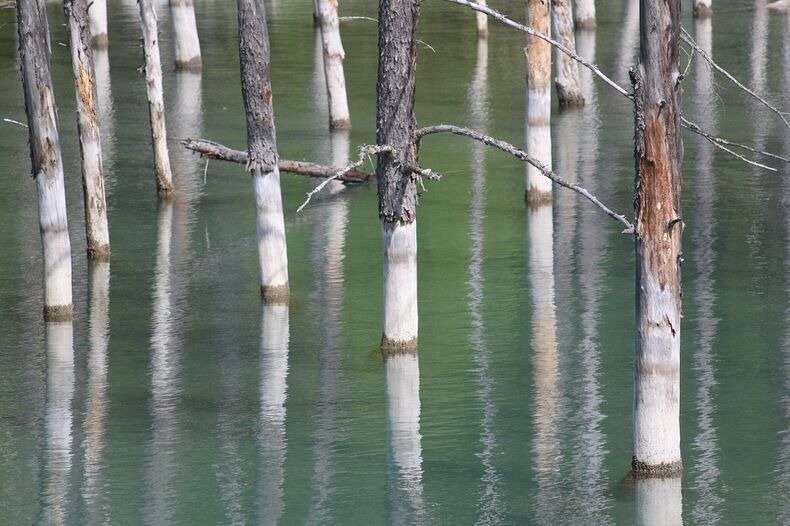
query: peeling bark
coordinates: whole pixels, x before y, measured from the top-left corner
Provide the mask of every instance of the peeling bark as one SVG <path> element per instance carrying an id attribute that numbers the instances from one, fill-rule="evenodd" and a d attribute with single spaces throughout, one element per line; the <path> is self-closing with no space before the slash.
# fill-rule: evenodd
<path id="1" fill-rule="evenodd" d="M 578 63 L 568 55 L 556 49 L 555 54 L 557 63 L 556 70 L 555 84 L 560 107 L 576 107 L 585 105 L 585 101 L 581 91 Z M 576 48 L 570 1 L 566 0 L 551 0 L 551 15 L 555 38 L 565 47 L 575 52 Z"/>
<path id="2" fill-rule="evenodd" d="M 345 54 L 342 44 L 339 27 L 338 10 L 338 0 L 317 0 L 316 6 L 320 11 L 319 22 L 323 48 L 323 61 L 328 99 L 330 124 L 331 129 L 347 129 L 351 127 L 347 98 L 343 61 Z"/>
<path id="3" fill-rule="evenodd" d="M 88 0 L 64 0 L 64 6 L 77 96 L 78 124 L 82 165 L 82 178 L 88 258 L 108 260 L 110 254 L 109 236 L 102 161 L 100 129 L 97 113 L 97 93 L 88 17 Z"/>
<path id="4" fill-rule="evenodd" d="M 527 63 L 527 100 L 526 133 L 527 153 L 542 162 L 546 167 L 551 168 L 551 144 L 550 125 L 551 103 L 551 44 L 533 36 L 528 36 L 525 51 Z M 538 205 L 551 202 L 552 196 L 552 184 L 536 168 L 530 165 L 527 169 L 525 184 L 525 199 L 531 205 Z M 537 31 L 547 36 L 550 32 L 550 0 L 527 0 L 527 25 Z"/>
<path id="5" fill-rule="evenodd" d="M 173 40 L 176 69 L 181 70 L 197 72 L 202 70 L 202 59 L 194 9 L 193 0 L 169 0 L 173 29 Z"/>
<path id="6" fill-rule="evenodd" d="M 419 9 L 417 0 L 379 0 L 379 56 L 377 86 L 377 144 L 391 146 L 395 151 L 379 153 L 376 172 L 378 181 L 379 213 L 382 225 L 384 260 L 384 310 L 382 348 L 383 352 L 411 352 L 416 350 L 418 326 L 416 260 L 417 243 L 416 230 L 417 181 L 415 175 L 403 169 L 405 165 L 416 165 L 414 100 L 415 96 L 416 44 L 415 35 Z"/>
<path id="7" fill-rule="evenodd" d="M 634 410 L 634 453 L 632 467 L 635 473 L 669 475 L 681 472 L 679 415 L 681 284 L 680 277 L 682 222 L 680 203 L 683 148 L 680 132 L 680 108 L 681 92 L 679 78 L 680 0 L 640 0 L 640 64 L 631 73 L 635 96 L 635 147 L 636 169 L 634 208 L 636 221 L 636 344 Z"/>
<path id="8" fill-rule="evenodd" d="M 44 321 L 70 321 L 73 317 L 71 251 L 67 220 L 63 167 L 57 125 L 57 114 L 50 70 L 50 51 L 47 20 L 44 1 L 17 0 L 17 22 L 22 79 L 29 134 L 29 142 L 33 176 L 36 180 L 40 229 L 43 250 L 44 290 Z"/>
<path id="9" fill-rule="evenodd" d="M 262 0 L 237 0 L 240 62 L 241 66 L 241 82 L 247 126 L 248 146 L 248 156 L 247 169 L 251 172 L 256 215 L 259 261 L 261 276 L 261 293 L 265 303 L 288 303 L 290 297 L 287 264 L 287 251 L 280 185 L 270 75 L 270 48 L 264 6 Z"/>
<path id="10" fill-rule="evenodd" d="M 171 170 L 167 145 L 167 138 L 162 81 L 162 74 L 158 35 L 157 17 L 155 11 L 153 0 L 138 0 L 140 12 L 145 60 L 145 73 L 153 147 L 155 176 L 158 194 L 162 197 L 168 197 L 173 191 Z"/>

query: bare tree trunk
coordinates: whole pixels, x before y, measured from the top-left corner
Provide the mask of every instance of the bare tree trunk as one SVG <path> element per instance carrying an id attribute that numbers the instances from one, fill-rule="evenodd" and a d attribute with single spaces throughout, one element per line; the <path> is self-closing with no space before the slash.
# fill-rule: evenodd
<path id="1" fill-rule="evenodd" d="M 265 303 L 288 303 L 290 294 L 288 280 L 287 251 L 280 184 L 270 77 L 270 49 L 263 0 L 237 0 L 242 93 L 247 121 L 248 149 L 248 160 L 247 167 L 251 172 L 257 224 L 258 247 L 261 276 L 261 293 Z"/>
<path id="2" fill-rule="evenodd" d="M 17 22 L 24 94 L 29 133 L 29 141 L 33 175 L 37 186 L 40 229 L 42 240 L 45 288 L 44 295 L 44 320 L 49 321 L 68 321 L 73 318 L 71 252 L 67 221 L 64 179 L 57 123 L 57 112 L 50 71 L 50 53 L 47 20 L 44 2 L 24 0 L 17 0 Z"/>
<path id="3" fill-rule="evenodd" d="M 92 45 L 98 48 L 106 48 L 108 44 L 107 4 L 107 0 L 92 0 L 88 6 L 88 13 L 90 20 L 90 31 L 92 39 Z"/>
<path id="4" fill-rule="evenodd" d="M 402 168 L 402 164 L 415 162 L 414 132 L 416 125 L 414 114 L 416 55 L 415 34 L 418 16 L 418 0 L 379 0 L 379 56 L 377 86 L 377 144 L 393 146 L 396 152 L 379 154 L 376 173 L 378 182 L 379 214 L 382 224 L 384 263 L 384 301 L 382 351 L 386 353 L 413 352 L 417 350 L 418 320 L 417 292 L 416 179 Z"/>
<path id="5" fill-rule="evenodd" d="M 157 19 L 154 7 L 153 0 L 138 0 L 141 18 L 141 22 L 145 60 L 145 71 L 150 120 L 153 144 L 155 174 L 158 194 L 162 197 L 167 197 L 173 192 L 172 176 L 167 145 L 167 139 L 162 81 L 162 73 L 158 38 Z"/>
<path id="6" fill-rule="evenodd" d="M 712 0 L 693 0 L 693 13 L 694 17 L 699 18 L 708 18 L 712 16 Z"/>
<path id="7" fill-rule="evenodd" d="M 555 49 L 555 56 L 557 61 L 555 83 L 559 103 L 560 107 L 575 106 L 583 106 L 585 101 L 581 91 L 578 63 L 563 52 Z M 571 9 L 570 0 L 551 0 L 551 14 L 555 38 L 568 49 L 575 51 L 576 47 L 573 23 L 571 15 Z"/>
<path id="8" fill-rule="evenodd" d="M 199 38 L 196 23 L 193 0 L 170 0 L 169 3 L 173 27 L 173 40 L 175 56 L 175 66 L 177 70 L 202 71 L 202 62 Z"/>
<path id="9" fill-rule="evenodd" d="M 574 17 L 575 27 L 578 29 L 591 29 L 597 26 L 596 13 L 595 0 L 577 0 L 575 4 Z"/>
<path id="10" fill-rule="evenodd" d="M 320 11 L 319 23 L 321 32 L 323 48 L 323 62 L 327 88 L 330 124 L 331 129 L 346 129 L 351 127 L 347 98 L 343 64 L 345 54 L 340 37 L 337 0 L 316 0 L 317 6 Z"/>
<path id="11" fill-rule="evenodd" d="M 477 34 L 478 38 L 486 38 L 488 35 L 488 16 L 485 14 L 480 12 L 476 12 L 476 26 Z M 476 0 L 476 3 L 481 6 L 486 7 L 486 0 Z"/>
<path id="12" fill-rule="evenodd" d="M 632 468 L 636 474 L 673 476 L 681 471 L 679 412 L 680 385 L 681 241 L 683 226 L 680 203 L 683 148 L 679 122 L 680 115 L 679 56 L 680 0 L 640 0 L 640 63 L 631 73 L 635 94 L 635 142 L 636 174 L 634 203 L 636 224 L 635 233 L 636 269 L 636 347 L 634 400 L 633 457 Z"/>
<path id="13" fill-rule="evenodd" d="M 551 102 L 551 45 L 537 37 L 527 36 L 527 45 L 525 50 L 527 62 L 527 128 L 526 133 L 527 153 L 533 156 L 550 168 L 551 164 L 551 145 L 550 124 Z M 532 205 L 552 202 L 552 182 L 542 175 L 534 166 L 527 165 L 525 200 Z M 546 35 L 550 34 L 550 5 L 547 1 L 537 0 L 527 0 L 527 25 Z"/>
<path id="14" fill-rule="evenodd" d="M 88 23 L 88 0 L 64 0 L 64 10 L 66 18 L 77 96 L 78 124 L 82 165 L 82 176 L 88 258 L 108 260 L 110 254 L 109 236 L 102 161 L 100 128 L 97 113 L 97 91 Z"/>

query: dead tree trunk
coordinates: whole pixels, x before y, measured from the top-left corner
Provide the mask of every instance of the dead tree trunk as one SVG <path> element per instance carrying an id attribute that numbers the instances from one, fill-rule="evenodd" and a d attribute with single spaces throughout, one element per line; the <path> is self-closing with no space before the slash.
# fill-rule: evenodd
<path id="1" fill-rule="evenodd" d="M 240 62 L 241 66 L 241 83 L 247 124 L 248 146 L 248 158 L 247 167 L 252 175 L 253 192 L 256 209 L 259 260 L 261 275 L 261 293 L 265 303 L 288 303 L 290 294 L 289 289 L 287 263 L 287 252 L 279 174 L 270 78 L 270 48 L 263 0 L 237 0 Z"/>
<path id="2" fill-rule="evenodd" d="M 64 179 L 57 123 L 57 112 L 50 71 L 50 54 L 47 19 L 44 2 L 17 0 L 17 23 L 22 77 L 29 134 L 29 142 L 33 176 L 37 184 L 39 219 L 43 251 L 44 281 L 44 320 L 49 321 L 68 321 L 73 318 L 71 252 L 67 221 Z"/>
<path id="3" fill-rule="evenodd" d="M 167 197 L 173 192 L 172 176 L 167 145 L 161 63 L 158 38 L 157 19 L 154 7 L 153 0 L 138 0 L 140 12 L 145 60 L 145 71 L 149 109 L 149 115 L 152 135 L 155 173 L 158 194 L 162 197 Z"/>
<path id="4" fill-rule="evenodd" d="M 683 223 L 680 205 L 683 146 L 680 131 L 680 73 L 679 68 L 680 0 L 640 0 L 640 63 L 631 73 L 635 94 L 635 146 L 636 168 L 635 194 L 636 308 L 636 342 L 633 445 L 634 449 L 632 467 L 635 473 L 649 475 L 671 475 L 681 472 L 679 413 L 680 382 L 681 246 Z"/>
<path id="5" fill-rule="evenodd" d="M 351 124 L 347 99 L 343 62 L 345 55 L 340 35 L 337 0 L 317 0 L 317 6 L 319 10 L 319 22 L 323 47 L 323 61 L 328 99 L 330 123 L 330 129 L 345 129 L 350 128 Z"/>
<path id="6" fill-rule="evenodd" d="M 585 105 L 585 101 L 581 91 L 578 62 L 559 50 L 555 50 L 555 56 L 557 62 L 555 84 L 560 107 L 576 107 Z M 551 0 L 551 14 L 555 37 L 562 45 L 571 50 L 576 51 L 576 47 L 573 22 L 571 15 L 571 6 L 569 0 Z"/>
<path id="7" fill-rule="evenodd" d="M 476 22 L 477 38 L 486 38 L 488 35 L 488 16 L 484 13 L 480 12 L 476 12 Z M 476 0 L 476 3 L 481 6 L 486 7 L 486 0 Z"/>
<path id="8" fill-rule="evenodd" d="M 202 59 L 194 9 L 193 0 L 169 0 L 173 29 L 173 40 L 176 69 L 197 72 L 202 70 Z"/>
<path id="9" fill-rule="evenodd" d="M 88 9 L 88 13 L 90 21 L 90 29 L 92 40 L 92 45 L 98 48 L 106 48 L 108 44 L 107 4 L 107 0 L 92 0 L 89 4 Z"/>
<path id="10" fill-rule="evenodd" d="M 417 56 L 415 34 L 418 16 L 418 0 L 379 0 L 379 56 L 377 86 L 377 144 L 391 146 L 396 151 L 383 153 L 378 156 L 377 171 L 379 206 L 379 215 L 382 225 L 384 264 L 384 306 L 381 348 L 384 353 L 413 352 L 417 350 L 418 320 L 417 293 L 417 246 L 416 223 L 417 187 L 416 177 L 405 169 L 405 164 L 414 164 L 416 155 L 414 141 L 416 122 L 414 113 L 416 60 Z"/>
<path id="11" fill-rule="evenodd" d="M 577 0 L 575 4 L 574 15 L 575 28 L 580 29 L 588 29 L 595 28 L 597 24 L 596 13 L 595 0 Z"/>
<path id="12" fill-rule="evenodd" d="M 109 259 L 110 249 L 102 160 L 100 129 L 97 113 L 97 94 L 88 18 L 88 0 L 64 0 L 64 10 L 66 18 L 77 96 L 78 124 L 82 165 L 82 176 L 88 257 L 94 259 Z"/>
<path id="13" fill-rule="evenodd" d="M 527 36 L 526 54 L 527 64 L 527 152 L 550 168 L 551 164 L 551 145 L 550 124 L 551 102 L 551 45 L 537 37 Z M 525 200 L 530 204 L 535 205 L 552 202 L 552 188 L 551 181 L 544 177 L 534 166 L 527 165 Z M 527 0 L 527 14 L 528 26 L 545 35 L 550 34 L 550 3 L 544 0 Z"/>

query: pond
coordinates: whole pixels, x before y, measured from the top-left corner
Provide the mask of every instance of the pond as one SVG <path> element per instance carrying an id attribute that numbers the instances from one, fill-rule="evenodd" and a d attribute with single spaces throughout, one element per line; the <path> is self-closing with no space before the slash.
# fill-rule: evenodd
<path id="1" fill-rule="evenodd" d="M 425 138 L 419 161 L 443 174 L 441 182 L 427 182 L 419 204 L 419 355 L 383 362 L 379 349 L 382 298 L 381 245 L 375 187 L 359 185 L 320 195 L 301 214 L 295 211 L 317 180 L 282 174 L 292 302 L 288 308 L 261 306 L 251 187 L 243 167 L 200 158 L 180 148 L 179 138 L 205 137 L 242 150 L 247 140 L 240 91 L 234 2 L 201 0 L 196 7 L 204 61 L 203 75 L 174 72 L 168 2 L 158 1 L 175 198 L 167 203 L 156 198 L 136 1 L 110 0 L 110 51 L 96 53 L 112 252 L 110 265 L 87 264 L 74 101 L 62 9 L 56 2 L 48 6 L 73 253 L 75 322 L 45 327 L 42 315 L 41 247 L 25 129 L 0 122 L 0 169 L 6 182 L 0 209 L 0 524 L 600 524 L 665 523 L 679 509 L 686 524 L 790 524 L 790 168 L 763 158 L 777 173 L 747 165 L 695 135 L 685 134 L 683 307 L 681 388 L 682 480 L 645 486 L 630 479 L 634 327 L 633 242 L 616 223 L 576 195 L 555 187 L 554 206 L 531 211 L 523 202 L 525 166 L 509 157 L 456 136 Z M 342 23 L 352 131 L 329 133 L 321 55 L 308 0 L 267 0 L 277 138 L 281 157 L 337 165 L 354 155 L 358 144 L 375 142 L 376 23 L 362 19 Z M 518 145 L 524 145 L 524 35 L 492 23 L 489 39 L 478 44 L 471 12 L 439 0 L 422 1 L 416 111 L 419 124 L 466 124 Z M 556 172 L 587 187 L 615 210 L 631 215 L 633 184 L 633 114 L 628 101 L 586 74 L 583 80 L 589 103 L 582 111 L 552 111 L 552 139 Z M 714 4 L 713 26 L 696 25 L 686 4 L 682 21 L 728 70 L 776 103 L 790 102 L 790 17 L 741 2 Z M 684 81 L 684 114 L 717 134 L 788 156 L 790 136 L 780 120 L 695 58 Z M 578 34 L 579 50 L 624 86 L 638 51 L 637 1 L 601 0 L 597 31 Z M 0 117 L 25 121 L 13 9 L 0 9 Z M 375 1 L 346 0 L 340 15 L 377 17 Z M 518 20 L 523 20 L 523 1 L 490 2 Z"/>

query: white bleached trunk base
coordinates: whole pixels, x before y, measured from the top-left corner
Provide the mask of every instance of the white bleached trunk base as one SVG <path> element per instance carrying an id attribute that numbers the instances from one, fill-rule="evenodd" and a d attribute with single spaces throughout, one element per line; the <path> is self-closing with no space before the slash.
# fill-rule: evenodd
<path id="1" fill-rule="evenodd" d="M 527 99 L 527 153 L 539 160 L 550 169 L 552 165 L 550 120 L 550 89 L 540 90 L 528 90 Z M 550 203 L 552 199 L 552 182 L 533 166 L 528 164 L 526 176 L 526 199 L 528 203 L 533 204 Z"/>
<path id="2" fill-rule="evenodd" d="M 62 176 L 49 179 L 43 174 L 39 174 L 36 179 L 39 209 L 39 217 L 44 259 L 45 297 L 44 317 L 46 321 L 64 321 L 73 319 L 71 251 L 68 229 L 64 181 Z"/>
<path id="3" fill-rule="evenodd" d="M 107 0 L 93 0 L 89 2 L 88 13 L 93 46 L 99 48 L 104 48 L 108 46 L 107 2 Z"/>
<path id="4" fill-rule="evenodd" d="M 596 13 L 595 0 L 577 0 L 574 4 L 574 19 L 575 27 L 579 29 L 584 28 L 586 29 L 595 28 L 597 24 L 596 17 Z"/>
<path id="5" fill-rule="evenodd" d="M 408 224 L 382 222 L 382 232 L 384 263 L 384 298 L 383 331 L 381 346 L 383 353 L 414 352 L 417 348 L 418 323 L 417 288 L 417 228 L 416 220 Z"/>
<path id="6" fill-rule="evenodd" d="M 350 128 L 351 124 L 347 98 L 343 61 L 345 54 L 342 44 L 339 28 L 339 21 L 337 7 L 337 0 L 317 0 L 317 6 L 320 10 L 319 18 L 323 47 L 323 59 L 328 97 L 330 122 L 330 127 L 334 129 L 345 129 Z"/>
<path id="7" fill-rule="evenodd" d="M 290 295 L 288 280 L 288 268 L 286 240 L 280 185 L 279 169 L 275 168 L 273 172 L 263 172 L 259 169 L 255 169 L 252 176 L 253 193 L 256 211 L 259 262 L 261 274 L 261 293 L 265 303 L 288 303 Z"/>
<path id="8" fill-rule="evenodd" d="M 709 18 L 712 14 L 712 0 L 694 0 L 693 5 L 693 13 L 694 17 L 701 18 Z"/>
<path id="9" fill-rule="evenodd" d="M 477 34 L 478 38 L 483 38 L 487 37 L 488 33 L 488 16 L 481 12 L 476 12 L 476 26 Z M 476 0 L 476 2 L 479 6 L 486 7 L 487 5 L 486 0 Z"/>
<path id="10" fill-rule="evenodd" d="M 193 0 L 169 0 L 173 29 L 173 39 L 176 70 L 200 71 L 202 67 L 202 59 L 194 9 Z"/>

